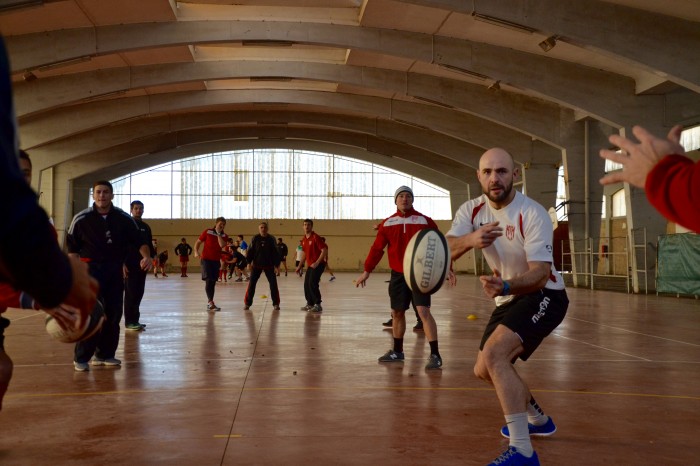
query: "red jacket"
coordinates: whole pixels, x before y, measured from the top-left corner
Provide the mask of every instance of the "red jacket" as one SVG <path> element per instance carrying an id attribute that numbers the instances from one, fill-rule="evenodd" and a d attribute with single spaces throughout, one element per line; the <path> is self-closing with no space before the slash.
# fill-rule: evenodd
<path id="1" fill-rule="evenodd" d="M 420 213 L 413 209 L 404 214 L 398 210 L 395 214 L 385 220 L 380 224 L 375 241 L 371 247 L 364 265 L 364 270 L 371 273 L 380 261 L 384 253 L 384 249 L 388 244 L 388 256 L 390 269 L 403 274 L 403 259 L 405 251 L 409 241 L 418 231 L 429 228 L 438 229 L 437 224 L 430 218 Z"/>
<path id="2" fill-rule="evenodd" d="M 302 237 L 302 247 L 305 254 L 306 263 L 309 267 L 318 260 L 321 254 L 323 249 L 327 249 L 328 247 L 318 234 L 312 231 L 308 239 L 306 236 Z"/>
<path id="3" fill-rule="evenodd" d="M 668 219 L 693 231 L 700 232 L 700 185 L 700 161 L 694 162 L 685 156 L 677 155 L 668 155 L 659 162 L 651 171 L 646 178 L 645 187 L 647 198 L 654 207 Z"/>

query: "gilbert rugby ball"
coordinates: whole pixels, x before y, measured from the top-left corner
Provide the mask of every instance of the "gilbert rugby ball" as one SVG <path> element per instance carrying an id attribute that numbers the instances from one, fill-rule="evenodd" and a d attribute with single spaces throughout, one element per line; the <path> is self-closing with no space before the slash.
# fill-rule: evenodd
<path id="1" fill-rule="evenodd" d="M 63 329 L 51 315 L 47 315 L 45 321 L 45 326 L 47 333 L 57 340 L 66 343 L 74 343 L 89 338 L 98 332 L 101 328 L 105 320 L 104 308 L 102 304 L 98 299 L 92 312 L 78 330 L 74 328 Z M 61 307 L 69 311 L 73 309 L 65 305 L 61 305 Z"/>
<path id="2" fill-rule="evenodd" d="M 408 243 L 404 256 L 403 267 L 405 280 L 412 291 L 427 294 L 433 294 L 439 290 L 446 278 L 451 258 L 446 239 L 442 233 L 435 229 L 424 229 L 416 233 Z"/>

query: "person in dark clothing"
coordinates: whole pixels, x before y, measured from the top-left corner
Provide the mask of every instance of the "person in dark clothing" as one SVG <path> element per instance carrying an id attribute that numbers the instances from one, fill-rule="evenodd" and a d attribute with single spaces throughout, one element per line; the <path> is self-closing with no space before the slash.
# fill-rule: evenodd
<path id="1" fill-rule="evenodd" d="M 275 270 L 279 265 L 280 261 L 279 254 L 277 249 L 275 237 L 268 234 L 268 224 L 262 221 L 259 225 L 259 234 L 254 236 L 248 249 L 247 259 L 251 267 L 251 275 L 247 290 L 244 299 L 244 310 L 248 310 L 253 302 L 257 282 L 264 271 L 270 286 L 270 292 L 273 303 L 273 309 L 277 311 L 280 310 L 280 297 L 276 277 Z"/>
<path id="2" fill-rule="evenodd" d="M 276 246 L 280 260 L 280 264 L 277 268 L 276 276 L 280 276 L 281 266 L 284 265 L 285 269 L 285 276 L 287 276 L 288 269 L 287 268 L 287 261 L 288 249 L 287 245 L 283 242 L 283 238 L 279 237 L 281 238 L 277 238 L 277 242 Z"/>
<path id="3" fill-rule="evenodd" d="M 129 248 L 138 249 L 141 256 L 140 267 L 147 272 L 152 267 L 151 250 L 132 217 L 112 204 L 114 194 L 111 182 L 102 180 L 93 183 L 93 205 L 77 214 L 73 219 L 66 238 L 66 243 L 69 253 L 79 257 L 83 261 L 88 263 L 90 274 L 97 279 L 100 285 L 100 298 L 104 305 L 106 320 L 101 330 L 91 338 L 77 343 L 75 348 L 74 365 L 76 371 L 83 372 L 88 370 L 88 362 L 95 366 L 120 366 L 121 362 L 115 355 L 119 340 L 120 324 L 123 311 L 124 288 L 123 267 Z"/>
<path id="4" fill-rule="evenodd" d="M 187 243 L 186 238 L 183 237 L 180 244 L 175 247 L 175 252 L 179 259 L 181 267 L 181 277 L 187 277 L 187 272 L 189 257 L 192 253 L 193 250 L 191 246 Z"/>
<path id="5" fill-rule="evenodd" d="M 166 267 L 167 263 L 169 257 L 167 248 L 159 254 L 158 255 L 158 266 L 160 269 L 161 273 L 163 277 L 167 277 L 166 271 Z M 156 272 L 156 277 L 158 276 L 157 273 L 157 269 Z"/>
<path id="6" fill-rule="evenodd" d="M 140 323 L 140 304 L 144 294 L 147 274 L 140 266 L 141 255 L 138 249 L 134 248 L 129 248 L 124 265 L 125 283 L 124 304 L 124 321 L 126 330 L 139 331 L 144 330 L 147 325 Z M 155 258 L 155 250 L 152 245 L 152 232 L 150 226 L 141 219 L 144 212 L 144 205 L 141 201 L 135 200 L 130 205 L 131 215 L 140 231 L 143 239 L 149 247 L 150 251 L 150 258 Z"/>

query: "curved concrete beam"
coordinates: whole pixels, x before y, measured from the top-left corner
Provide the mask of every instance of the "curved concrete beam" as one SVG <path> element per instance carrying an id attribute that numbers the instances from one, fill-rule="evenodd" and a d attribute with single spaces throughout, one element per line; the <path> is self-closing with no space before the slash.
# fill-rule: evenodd
<path id="1" fill-rule="evenodd" d="M 383 54 L 414 59 L 428 63 L 447 65 L 476 72 L 543 96 L 550 100 L 587 114 L 618 127 L 640 121 L 640 114 L 659 119 L 663 109 L 661 99 L 637 97 L 634 92 L 634 82 L 628 78 L 559 60 L 472 41 L 409 32 L 366 27 L 309 23 L 240 21 L 193 21 L 188 22 L 133 24 L 105 26 L 90 29 L 55 31 L 9 37 L 7 44 L 14 70 L 32 69 L 44 65 L 79 57 L 114 53 L 141 48 L 233 42 L 245 40 L 271 40 L 367 50 Z M 626 110 L 625 114 L 618 113 L 619 109 Z"/>

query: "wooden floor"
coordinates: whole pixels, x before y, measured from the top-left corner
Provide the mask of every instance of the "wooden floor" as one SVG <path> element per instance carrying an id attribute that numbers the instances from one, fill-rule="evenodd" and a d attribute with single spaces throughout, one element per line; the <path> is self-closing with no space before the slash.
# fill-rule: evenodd
<path id="1" fill-rule="evenodd" d="M 457 288 L 442 290 L 432 298 L 444 369 L 427 373 L 423 368 L 429 352 L 423 333 L 408 330 L 405 342 L 406 362 L 380 365 L 376 358 L 391 347 L 391 334 L 380 325 L 389 318 L 386 274 L 373 274 L 364 290 L 353 287 L 354 274 L 340 274 L 334 283 L 324 274 L 322 286 L 324 313 L 315 316 L 298 309 L 304 304 L 301 278 L 280 276 L 282 311 L 273 312 L 266 279 L 262 277 L 251 311 L 242 311 L 246 283 L 217 285 L 216 301 L 223 311 L 207 314 L 203 282 L 197 276 L 148 279 L 141 320 L 149 325 L 144 333 L 123 332 L 117 356 L 125 362 L 120 369 L 93 368 L 87 373 L 73 372 L 72 346 L 55 342 L 44 332 L 42 313 L 9 309 L 6 349 L 15 362 L 15 373 L 0 416 L 0 464 L 5 465 L 383 465 L 484 465 L 508 446 L 499 433 L 503 420 L 494 391 L 471 375 L 478 344 L 493 303 L 482 294 L 476 277 L 460 275 Z M 569 315 L 527 363 L 516 364 L 542 407 L 559 427 L 555 436 L 532 441 L 543 465 L 700 465 L 697 449 L 700 426 L 700 302 L 695 300 L 571 289 Z"/>

